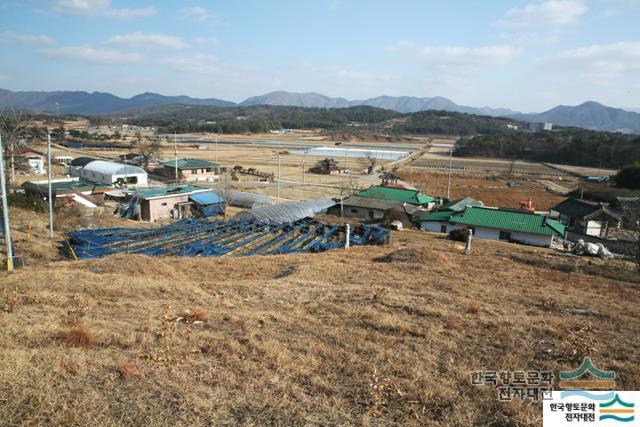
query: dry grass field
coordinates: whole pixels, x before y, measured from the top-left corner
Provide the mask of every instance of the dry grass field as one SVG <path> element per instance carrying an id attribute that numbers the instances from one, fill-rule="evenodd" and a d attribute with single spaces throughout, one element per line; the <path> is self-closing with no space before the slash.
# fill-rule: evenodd
<path id="1" fill-rule="evenodd" d="M 359 247 L 317 254 L 261 257 L 192 259 L 120 255 L 96 261 L 57 261 L 0 275 L 0 415 L 3 425 L 417 425 L 466 426 L 477 425 L 524 426 L 541 424 L 541 403 L 497 401 L 495 389 L 470 385 L 471 370 L 557 370 L 577 367 L 584 356 L 590 356 L 599 368 L 616 371 L 619 389 L 640 389 L 639 342 L 640 277 L 628 262 L 572 259 L 548 250 L 477 240 L 472 256 L 463 256 L 461 245 L 431 234 L 411 231 L 394 233 L 390 247 Z M 569 313 L 570 308 L 597 309 L 598 315 L 584 316 Z"/>

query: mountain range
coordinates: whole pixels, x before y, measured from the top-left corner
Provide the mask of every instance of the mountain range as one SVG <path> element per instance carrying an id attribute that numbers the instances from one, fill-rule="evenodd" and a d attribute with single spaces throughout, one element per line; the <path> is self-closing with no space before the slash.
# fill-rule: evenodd
<path id="1" fill-rule="evenodd" d="M 636 112 L 610 107 L 591 101 L 575 106 L 558 106 L 542 113 L 525 114 L 505 108 L 475 107 L 459 105 L 449 99 L 442 97 L 381 96 L 362 100 L 349 100 L 339 97 L 335 98 L 316 93 L 300 93 L 281 91 L 271 92 L 263 95 L 251 97 L 239 103 L 213 98 L 194 98 L 187 96 L 166 96 L 148 92 L 129 98 L 122 98 L 105 92 L 63 91 L 50 92 L 36 91 L 16 92 L 0 89 L 0 109 L 12 108 L 29 111 L 68 114 L 106 114 L 123 113 L 135 109 L 140 109 L 170 104 L 205 105 L 224 107 L 241 106 L 271 105 L 325 108 L 343 108 L 364 105 L 407 113 L 429 110 L 441 110 L 479 115 L 508 117 L 524 121 L 533 122 L 547 121 L 562 126 L 574 126 L 595 130 L 634 133 L 640 133 L 640 114 Z"/>

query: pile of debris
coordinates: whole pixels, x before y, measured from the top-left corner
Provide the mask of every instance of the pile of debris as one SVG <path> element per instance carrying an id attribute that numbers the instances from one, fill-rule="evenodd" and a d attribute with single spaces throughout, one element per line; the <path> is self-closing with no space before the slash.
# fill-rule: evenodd
<path id="1" fill-rule="evenodd" d="M 576 243 L 575 247 L 575 251 L 576 255 L 586 255 L 597 256 L 603 259 L 611 259 L 615 256 L 601 243 L 592 243 L 579 239 Z"/>

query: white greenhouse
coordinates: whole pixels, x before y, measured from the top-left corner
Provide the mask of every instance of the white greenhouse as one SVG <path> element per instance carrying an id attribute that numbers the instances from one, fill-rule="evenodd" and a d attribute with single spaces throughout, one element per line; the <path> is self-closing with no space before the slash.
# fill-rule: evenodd
<path id="1" fill-rule="evenodd" d="M 147 178 L 147 172 L 140 167 L 107 161 L 99 160 L 95 160 L 85 165 L 80 171 L 80 178 L 97 184 L 106 185 L 113 185 L 119 183 L 123 184 L 125 183 L 129 186 L 138 186 L 145 187 L 148 185 Z"/>

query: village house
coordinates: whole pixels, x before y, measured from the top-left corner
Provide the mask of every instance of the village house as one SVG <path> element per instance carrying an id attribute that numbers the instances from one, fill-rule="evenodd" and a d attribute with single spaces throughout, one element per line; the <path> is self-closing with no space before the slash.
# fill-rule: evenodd
<path id="1" fill-rule="evenodd" d="M 389 187 L 383 186 L 373 185 L 365 190 L 356 193 L 356 196 L 368 198 L 398 202 L 422 207 L 428 210 L 433 209 L 439 201 L 439 199 L 423 194 L 418 190 L 394 187 Z"/>
<path id="2" fill-rule="evenodd" d="M 471 229 L 475 238 L 522 243 L 531 245 L 549 247 L 552 243 L 554 238 L 563 238 L 565 231 L 565 226 L 556 221 L 549 219 L 548 216 L 525 211 L 480 207 L 467 207 L 461 212 L 454 213 L 444 212 L 434 212 L 420 219 L 422 230 L 431 230 L 434 226 L 424 223 L 435 222 L 442 232 L 449 232 L 456 229 L 467 228 Z"/>
<path id="3" fill-rule="evenodd" d="M 421 225 L 421 229 L 427 231 L 448 233 L 450 225 L 448 220 L 451 216 L 464 210 L 469 207 L 479 207 L 484 206 L 482 202 L 469 197 L 451 201 L 443 205 L 435 211 L 428 215 L 430 219 L 427 221 L 423 221 L 424 217 L 419 219 Z"/>
<path id="4" fill-rule="evenodd" d="M 25 170 L 30 174 L 45 174 L 46 172 L 44 165 L 44 156 L 43 154 L 28 148 L 16 148 L 11 154 L 13 158 L 13 161 L 17 169 Z"/>
<path id="5" fill-rule="evenodd" d="M 61 179 L 54 179 L 51 181 L 52 195 L 54 202 L 63 198 L 68 198 L 72 199 L 78 203 L 88 207 L 96 207 L 96 203 L 103 198 L 102 194 L 112 189 L 111 185 L 99 185 L 89 182 L 80 180 L 77 178 L 65 178 Z M 48 180 L 40 180 L 38 181 L 28 181 L 23 184 L 22 187 L 27 195 L 41 198 L 46 200 L 48 196 Z M 96 198 L 91 196 L 97 195 Z"/>
<path id="6" fill-rule="evenodd" d="M 333 215 L 359 219 L 364 220 L 383 220 L 386 211 L 393 208 L 402 209 L 405 204 L 404 202 L 389 200 L 364 197 L 353 195 L 339 203 L 329 209 L 327 213 Z"/>
<path id="7" fill-rule="evenodd" d="M 609 208 L 609 204 L 605 203 L 592 203 L 572 198 L 568 198 L 550 209 L 550 216 L 557 216 L 560 223 L 566 225 L 568 230 L 576 233 L 599 237 L 608 237 L 609 227 L 616 228 L 618 223 L 617 215 Z"/>
<path id="8" fill-rule="evenodd" d="M 342 168 L 336 160 L 332 158 L 326 158 L 318 162 L 316 166 L 310 169 L 311 172 L 327 175 L 331 175 L 344 174 L 348 173 L 348 170 Z"/>
<path id="9" fill-rule="evenodd" d="M 122 216 L 127 217 L 137 217 L 145 221 L 155 221 L 169 219 L 176 219 L 186 217 L 192 215 L 192 202 L 189 198 L 194 195 L 210 192 L 212 190 L 204 187 L 187 184 L 165 187 L 138 189 L 131 192 L 132 198 L 125 208 Z M 203 198 L 198 202 L 199 206 L 219 203 L 219 199 L 214 200 L 212 203 L 208 203 L 210 199 Z"/>
<path id="10" fill-rule="evenodd" d="M 195 181 L 216 181 L 220 172 L 220 165 L 216 163 L 210 162 L 204 160 L 191 158 L 184 158 L 182 159 L 165 161 L 161 163 L 165 175 L 174 179 L 175 179 L 176 171 L 178 171 L 178 180 Z"/>

